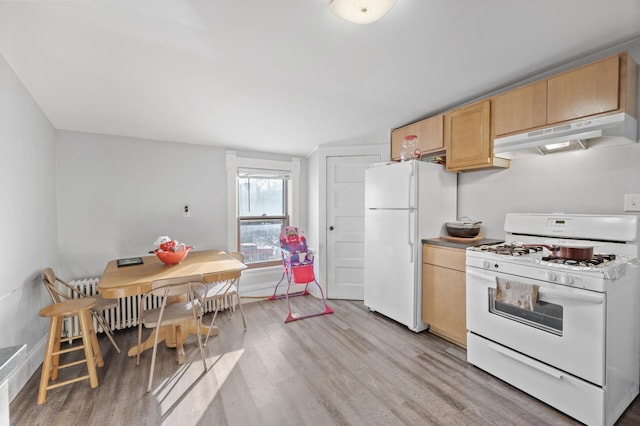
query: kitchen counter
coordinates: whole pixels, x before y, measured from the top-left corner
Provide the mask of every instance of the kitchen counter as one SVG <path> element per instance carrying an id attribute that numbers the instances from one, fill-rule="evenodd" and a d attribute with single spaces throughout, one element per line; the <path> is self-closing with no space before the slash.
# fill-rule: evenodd
<path id="1" fill-rule="evenodd" d="M 9 413 L 10 409 L 10 405 L 8 385 L 8 376 L 26 357 L 26 345 L 19 346 L 0 348 L 0 425 L 10 425 L 10 417 Z"/>
<path id="2" fill-rule="evenodd" d="M 470 238 L 466 241 L 460 238 L 454 239 L 445 238 L 441 237 L 435 238 L 422 239 L 422 244 L 428 244 L 447 247 L 453 248 L 464 249 L 477 246 L 484 245 L 498 244 L 504 242 L 504 240 L 497 239 L 483 238 Z"/>
<path id="3" fill-rule="evenodd" d="M 11 347 L 0 348 L 0 384 L 4 381 L 10 373 L 23 359 L 26 355 L 26 345 L 19 346 L 15 346 Z"/>
<path id="4" fill-rule="evenodd" d="M 503 242 L 502 240 L 480 237 L 466 239 L 449 237 L 423 239 L 422 262 L 422 321 L 429 325 L 429 332 L 452 342 L 464 348 L 467 344 L 466 313 L 466 279 L 465 264 L 467 248 L 487 244 L 497 244 Z"/>

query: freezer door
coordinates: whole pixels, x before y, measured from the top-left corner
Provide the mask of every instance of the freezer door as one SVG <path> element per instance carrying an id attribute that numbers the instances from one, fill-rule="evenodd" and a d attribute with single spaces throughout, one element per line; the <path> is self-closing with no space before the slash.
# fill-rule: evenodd
<path id="1" fill-rule="evenodd" d="M 365 170 L 365 208 L 410 208 L 417 207 L 416 191 L 415 165 L 410 162 L 397 163 L 375 167 Z"/>
<path id="2" fill-rule="evenodd" d="M 364 304 L 372 310 L 382 314 L 405 325 L 414 331 L 422 331 L 426 326 L 422 323 L 419 309 L 418 311 L 420 294 L 417 284 L 418 252 L 418 246 L 415 235 L 415 211 L 409 210 L 365 210 L 365 260 L 364 283 Z"/>

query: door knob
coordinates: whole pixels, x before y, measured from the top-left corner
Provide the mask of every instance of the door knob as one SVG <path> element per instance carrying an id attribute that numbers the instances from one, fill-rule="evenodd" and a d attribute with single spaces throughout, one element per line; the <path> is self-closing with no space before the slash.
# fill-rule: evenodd
<path id="1" fill-rule="evenodd" d="M 334 228 L 335 227 L 331 226 L 329 228 L 330 231 L 334 230 Z"/>

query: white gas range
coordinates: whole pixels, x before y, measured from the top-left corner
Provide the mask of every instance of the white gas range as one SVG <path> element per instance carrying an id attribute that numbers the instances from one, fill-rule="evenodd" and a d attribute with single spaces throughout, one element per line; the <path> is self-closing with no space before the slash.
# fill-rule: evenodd
<path id="1" fill-rule="evenodd" d="M 640 277 L 638 263 L 638 216 L 628 215 L 507 214 L 505 221 L 505 244 L 469 248 L 466 253 L 467 327 L 468 331 L 467 352 L 468 361 L 586 424 L 612 425 L 638 394 L 640 381 Z M 575 258 L 567 260 L 556 256 L 557 246 L 576 247 Z M 584 250 L 592 250 L 594 255 L 584 259 Z"/>

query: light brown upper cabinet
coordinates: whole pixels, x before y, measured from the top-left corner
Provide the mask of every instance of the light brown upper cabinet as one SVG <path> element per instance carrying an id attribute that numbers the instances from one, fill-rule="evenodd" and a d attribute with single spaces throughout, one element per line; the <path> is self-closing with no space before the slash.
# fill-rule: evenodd
<path id="1" fill-rule="evenodd" d="M 392 131 L 391 138 L 391 156 L 392 160 L 400 160 L 400 156 L 404 137 L 408 135 L 416 135 L 418 138 L 418 145 L 423 155 L 431 153 L 440 152 L 444 150 L 443 130 L 443 115 L 437 115 L 399 128 Z"/>
<path id="2" fill-rule="evenodd" d="M 525 131 L 541 127 L 598 115 L 617 112 L 626 112 L 635 117 L 637 112 L 637 64 L 624 52 L 595 62 L 493 97 L 492 112 L 494 134 L 498 136 Z"/>
<path id="3" fill-rule="evenodd" d="M 493 141 L 491 131 L 491 100 L 484 100 L 446 113 L 444 117 L 444 136 L 446 152 L 446 171 L 458 171 L 499 167 L 509 167 L 509 160 L 493 157 Z"/>
<path id="4" fill-rule="evenodd" d="M 548 79 L 547 123 L 550 124 L 617 110 L 619 107 L 620 89 L 620 57 L 617 55 Z"/>
<path id="5" fill-rule="evenodd" d="M 493 109 L 492 114 L 494 119 L 493 124 L 496 135 L 502 135 L 522 130 L 541 126 L 546 124 L 547 96 L 547 81 L 545 80 L 516 89 L 494 97 L 492 104 Z"/>

